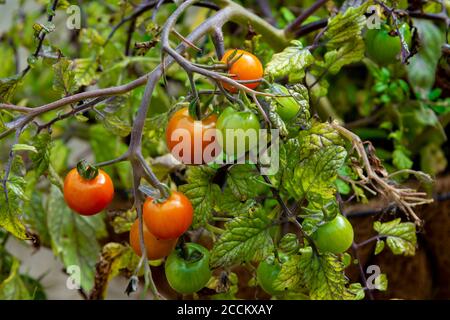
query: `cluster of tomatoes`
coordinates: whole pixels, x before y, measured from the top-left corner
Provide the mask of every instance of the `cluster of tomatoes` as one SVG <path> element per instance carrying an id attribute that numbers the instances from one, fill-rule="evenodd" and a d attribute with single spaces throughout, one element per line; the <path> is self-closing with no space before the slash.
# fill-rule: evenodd
<path id="1" fill-rule="evenodd" d="M 148 197 L 143 206 L 143 226 L 144 240 L 149 261 L 166 258 L 165 271 L 170 286 L 179 293 L 188 294 L 198 291 L 206 285 L 212 275 L 209 266 L 209 251 L 204 247 L 195 243 L 186 243 L 177 240 L 191 227 L 194 211 L 190 200 L 182 193 L 173 190 L 166 199 L 156 200 Z M 236 148 L 227 148 L 226 137 L 226 130 L 260 130 L 259 118 L 252 112 L 247 110 L 239 111 L 230 106 L 223 110 L 218 118 L 214 113 L 198 121 L 189 114 L 188 108 L 183 108 L 174 113 L 169 121 L 166 131 L 167 146 L 172 152 L 180 141 L 172 138 L 175 130 L 182 128 L 191 136 L 191 159 L 186 160 L 181 153 L 172 153 L 180 160 L 185 160 L 185 164 L 193 164 L 195 155 L 198 150 L 194 150 L 195 141 L 200 141 L 201 153 L 215 141 L 204 133 L 210 129 L 222 132 L 223 140 L 218 142 L 225 153 L 236 155 Z M 113 183 L 107 173 L 99 169 L 94 177 L 87 178 L 77 169 L 71 169 L 64 182 L 64 197 L 69 207 L 83 215 L 93 215 L 105 209 L 113 199 L 114 193 Z M 349 249 L 353 242 L 354 235 L 352 226 L 346 218 L 339 214 L 334 219 L 319 226 L 312 236 L 315 245 L 321 252 L 342 253 Z M 258 58 L 251 53 L 241 50 L 228 50 L 221 61 L 227 64 L 231 78 L 241 81 L 248 88 L 254 89 L 258 86 L 263 75 L 263 67 Z M 366 34 L 367 54 L 379 64 L 389 64 L 396 60 L 401 50 L 400 37 L 394 35 L 383 25 L 381 29 L 368 30 Z M 270 256 L 259 264 L 256 272 L 259 285 L 264 291 L 275 296 L 283 293 L 275 288 L 274 283 L 283 265 L 289 258 L 284 253 Z M 297 102 L 291 97 L 287 88 L 274 83 L 269 89 L 273 94 L 287 97 L 277 97 L 277 112 L 284 121 L 289 121 L 296 116 L 300 108 Z M 137 255 L 141 256 L 138 219 L 131 227 L 129 238 L 130 244 Z M 411 42 L 410 26 L 403 24 L 398 28 L 409 47 Z M 223 87 L 231 93 L 237 93 L 236 88 L 224 82 Z M 200 164 L 211 162 L 215 157 L 208 159 L 202 158 Z M 245 151 L 253 147 L 246 142 Z"/>

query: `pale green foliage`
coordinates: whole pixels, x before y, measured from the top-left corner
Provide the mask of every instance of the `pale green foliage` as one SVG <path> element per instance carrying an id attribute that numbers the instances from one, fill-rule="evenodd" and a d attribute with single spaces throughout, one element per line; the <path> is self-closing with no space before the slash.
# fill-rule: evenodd
<path id="1" fill-rule="evenodd" d="M 211 265 L 214 267 L 220 266 L 224 267 L 242 263 L 249 263 L 253 261 L 260 261 L 268 256 L 273 249 L 273 243 L 269 232 L 272 226 L 272 222 L 261 209 L 246 216 L 241 216 L 234 219 L 226 224 L 226 231 L 217 242 L 214 247 L 211 254 Z"/>
<path id="2" fill-rule="evenodd" d="M 380 236 L 386 237 L 386 241 L 387 245 L 391 250 L 394 254 L 399 255 L 411 256 L 415 254 L 416 244 L 417 244 L 416 229 L 415 224 L 411 222 L 401 222 L 400 218 L 393 220 L 388 222 L 382 223 L 378 221 L 374 222 L 374 229 L 378 232 Z"/>
<path id="3" fill-rule="evenodd" d="M 302 80 L 305 75 L 305 68 L 313 63 L 314 59 L 308 49 L 305 49 L 300 41 L 294 40 L 289 47 L 285 48 L 281 53 L 274 54 L 270 62 L 266 65 L 265 74 L 271 78 L 278 78 L 288 76 L 290 82 L 297 82 Z"/>

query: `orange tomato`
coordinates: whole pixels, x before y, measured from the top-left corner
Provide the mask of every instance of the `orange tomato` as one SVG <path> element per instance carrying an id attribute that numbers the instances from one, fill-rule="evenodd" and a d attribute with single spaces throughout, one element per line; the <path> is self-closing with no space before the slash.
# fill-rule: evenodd
<path id="1" fill-rule="evenodd" d="M 169 255 L 175 247 L 177 242 L 178 238 L 174 239 L 164 240 L 158 239 L 149 231 L 144 223 L 143 227 L 144 235 L 144 241 L 147 251 L 147 258 L 150 260 L 156 260 L 161 259 Z M 132 248 L 137 255 L 141 256 L 141 251 L 139 237 L 139 223 L 137 219 L 133 224 L 130 230 L 129 237 L 129 241 Z"/>
<path id="2" fill-rule="evenodd" d="M 159 239 L 175 239 L 182 235 L 190 226 L 193 220 L 193 208 L 189 199 L 182 193 L 175 191 L 162 203 L 155 202 L 151 197 L 147 198 L 143 206 L 144 221 L 149 231 Z"/>
<path id="3" fill-rule="evenodd" d="M 217 118 L 215 113 L 200 121 L 194 120 L 189 114 L 188 108 L 182 108 L 175 113 L 170 119 L 166 131 L 166 141 L 169 149 L 177 159 L 186 164 L 196 164 L 201 165 L 212 161 L 217 157 L 220 152 L 220 147 L 216 140 L 216 133 L 215 129 Z"/>
<path id="4" fill-rule="evenodd" d="M 76 168 L 73 168 L 67 175 L 64 181 L 64 197 L 67 204 L 71 209 L 80 214 L 89 216 L 100 212 L 106 208 L 111 202 L 114 196 L 114 188 L 112 180 L 107 173 L 100 169 L 97 176 L 94 179 L 88 180 L 82 177 L 78 172 Z"/>
<path id="5" fill-rule="evenodd" d="M 232 50 L 227 50 L 221 60 L 221 62 L 225 63 L 229 63 L 229 60 L 234 61 L 229 68 L 229 73 L 235 76 L 231 77 L 236 80 L 250 80 L 259 79 L 263 77 L 263 67 L 260 61 L 256 56 L 249 52 L 242 50 L 238 50 L 230 49 Z M 260 81 L 254 81 L 256 82 L 244 83 L 243 85 L 251 89 L 255 89 L 260 83 Z M 234 93 L 238 91 L 235 87 L 223 82 L 224 88 L 230 92 Z M 236 50 L 236 54 L 230 59 L 230 57 Z M 239 59 L 235 59 L 239 57 Z"/>

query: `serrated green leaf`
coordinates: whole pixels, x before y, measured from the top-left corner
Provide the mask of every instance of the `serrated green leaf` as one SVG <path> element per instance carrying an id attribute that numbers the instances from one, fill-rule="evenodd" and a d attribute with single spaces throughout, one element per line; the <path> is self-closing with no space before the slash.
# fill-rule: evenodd
<path id="1" fill-rule="evenodd" d="M 300 255 L 292 255 L 286 262 L 281 265 L 281 269 L 277 277 L 274 282 L 274 289 L 282 291 L 287 290 L 291 291 L 299 288 L 304 286 L 303 279 L 303 271 L 300 267 L 300 259 L 301 259 Z"/>
<path id="2" fill-rule="evenodd" d="M 318 76 L 321 77 L 323 73 L 328 72 L 331 74 L 336 74 L 340 71 L 343 66 L 356 62 L 360 61 L 364 58 L 365 47 L 362 38 L 357 38 L 349 42 L 344 44 L 337 49 L 329 51 L 324 55 L 324 61 L 316 64 L 324 69 Z"/>
<path id="3" fill-rule="evenodd" d="M 300 247 L 299 241 L 297 235 L 296 235 L 292 233 L 288 233 L 283 236 L 279 242 L 278 246 L 279 250 L 280 250 L 288 254 L 292 254 L 298 252 L 298 251 Z"/>
<path id="4" fill-rule="evenodd" d="M 22 211 L 23 202 L 27 200 L 27 198 L 24 192 L 25 186 L 25 181 L 22 177 L 16 176 L 13 170 L 10 173 L 8 181 L 6 185 L 8 192 L 8 196 L 7 200 L 3 184 L 0 183 L 0 227 L 6 230 L 19 239 L 28 239 L 25 227 L 20 218 Z"/>
<path id="5" fill-rule="evenodd" d="M 303 46 L 301 42 L 297 40 L 293 40 L 290 46 L 286 48 L 281 52 L 273 55 L 271 61 L 266 65 L 265 74 L 273 79 L 288 76 L 290 82 L 299 82 L 305 77 L 305 68 L 314 62 L 314 58 L 308 49 L 303 48 Z"/>
<path id="6" fill-rule="evenodd" d="M 96 237 L 99 232 L 105 233 L 105 226 L 101 216 L 86 217 L 73 213 L 66 204 L 60 190 L 52 185 L 47 204 L 47 218 L 48 228 L 51 239 L 52 248 L 55 254 L 61 257 L 63 262 L 66 267 L 74 265 L 79 267 L 81 272 L 81 286 L 85 291 L 90 291 L 94 285 L 95 267 L 100 249 Z"/>
<path id="7" fill-rule="evenodd" d="M 257 203 L 254 199 L 249 199 L 243 202 L 234 196 L 230 188 L 227 186 L 223 192 L 217 197 L 215 210 L 220 213 L 227 215 L 234 216 L 246 215 L 255 210 Z"/>
<path id="8" fill-rule="evenodd" d="M 54 72 L 53 85 L 53 89 L 63 96 L 69 95 L 76 91 L 78 87 L 77 83 L 75 79 L 74 64 L 73 62 L 65 58 L 61 58 L 59 61 L 52 66 Z"/>
<path id="9" fill-rule="evenodd" d="M 241 164 L 239 165 L 234 165 L 227 173 L 227 183 L 234 196 L 241 201 L 246 201 L 247 199 L 256 197 L 268 189 L 261 176 L 254 166 L 249 164 Z"/>
<path id="10" fill-rule="evenodd" d="M 48 133 L 37 134 L 33 139 L 33 146 L 37 151 L 35 154 L 31 154 L 30 157 L 33 162 L 33 165 L 36 172 L 37 177 L 41 176 L 48 168 L 50 161 L 50 150 L 52 145 L 51 142 L 51 135 L 47 132 Z"/>
<path id="11" fill-rule="evenodd" d="M 312 154 L 326 147 L 336 145 L 340 146 L 344 145 L 344 141 L 338 132 L 331 127 L 329 123 L 314 122 L 309 130 L 304 130 L 299 133 L 298 139 L 303 146 L 299 146 L 300 150 L 300 161 L 306 158 Z"/>
<path id="12" fill-rule="evenodd" d="M 19 85 L 21 78 L 18 74 L 16 76 L 5 78 L 0 79 L 0 103 L 9 102 L 13 95 L 17 86 Z"/>
<path id="13" fill-rule="evenodd" d="M 376 277 L 374 281 L 375 287 L 377 290 L 382 291 L 386 291 L 388 287 L 388 282 L 387 275 L 382 273 L 383 274 L 379 274 L 378 277 Z"/>
<path id="14" fill-rule="evenodd" d="M 304 251 L 299 260 L 299 268 L 303 273 L 303 280 L 308 288 L 311 299 L 318 300 L 351 300 L 361 298 L 360 294 L 355 294 L 355 286 L 351 287 L 347 287 L 347 283 L 348 281 L 344 273 L 344 265 L 335 255 L 327 253 L 319 256 L 313 253 L 310 247 Z"/>
<path id="15" fill-rule="evenodd" d="M 13 259 L 13 263 L 9 275 L 0 285 L 0 300 L 29 300 L 32 298 L 30 294 L 19 273 L 20 261 L 14 258 Z"/>
<path id="16" fill-rule="evenodd" d="M 309 193 L 319 193 L 328 194 L 330 189 L 334 189 L 333 184 L 336 178 L 338 169 L 344 164 L 347 154 L 345 148 L 338 146 L 328 146 L 316 152 L 301 162 L 298 167 L 294 169 L 293 183 L 298 185 L 291 190 L 297 198 L 301 198 L 305 196 Z"/>
<path id="17" fill-rule="evenodd" d="M 404 169 L 408 169 L 412 168 L 413 164 L 413 162 L 409 157 L 405 148 L 401 147 L 397 148 L 396 148 L 392 154 L 393 159 L 392 161 L 396 168 L 401 170 Z"/>
<path id="18" fill-rule="evenodd" d="M 24 210 L 24 220 L 27 225 L 30 226 L 33 231 L 39 235 L 39 240 L 42 245 L 50 246 L 50 236 L 48 231 L 47 222 L 47 213 L 44 207 L 42 193 L 33 191 L 35 192 L 31 192 L 30 201 L 25 205 Z"/>
<path id="19" fill-rule="evenodd" d="M 121 119 L 117 116 L 112 114 L 108 114 L 102 119 L 105 127 L 107 129 L 112 133 L 119 136 L 123 137 L 127 137 L 130 134 L 131 130 L 131 125 L 127 122 Z"/>
<path id="20" fill-rule="evenodd" d="M 374 254 L 377 255 L 383 251 L 385 247 L 385 242 L 382 240 L 377 240 L 375 249 Z"/>
<path id="21" fill-rule="evenodd" d="M 327 28 L 324 34 L 325 39 L 326 38 L 330 40 L 326 44 L 329 49 L 337 49 L 345 45 L 354 41 L 356 37 L 360 36 L 362 30 L 366 24 L 366 19 L 365 14 L 369 5 L 369 1 L 358 7 L 348 7 L 345 12 L 341 12 L 329 19 Z"/>
<path id="22" fill-rule="evenodd" d="M 253 261 L 260 261 L 268 256 L 273 250 L 273 242 L 270 234 L 270 230 L 272 226 L 272 222 L 266 215 L 264 211 L 260 210 L 252 214 L 238 217 L 225 224 L 226 231 L 215 244 L 211 253 L 211 267 L 226 267 L 236 264 L 249 263 Z"/>
<path id="23" fill-rule="evenodd" d="M 193 227 L 196 228 L 203 226 L 205 226 L 212 217 L 214 204 L 220 193 L 220 187 L 216 184 L 212 183 L 212 179 L 214 176 L 216 171 L 210 167 L 202 166 L 192 167 L 188 170 L 187 178 L 188 184 L 180 186 L 180 190 L 190 199 L 194 208 L 194 218 Z"/>
<path id="24" fill-rule="evenodd" d="M 98 64 L 95 58 L 80 58 L 73 61 L 73 67 L 74 78 L 78 86 L 88 86 L 93 84 L 97 80 L 98 76 L 97 72 Z"/>
<path id="25" fill-rule="evenodd" d="M 388 222 L 382 223 L 378 221 L 374 222 L 374 230 L 378 232 L 380 236 L 386 237 L 386 243 L 387 245 L 395 255 L 414 256 L 417 242 L 416 231 L 416 227 L 414 223 L 410 222 L 401 222 L 400 218 L 396 219 Z"/>

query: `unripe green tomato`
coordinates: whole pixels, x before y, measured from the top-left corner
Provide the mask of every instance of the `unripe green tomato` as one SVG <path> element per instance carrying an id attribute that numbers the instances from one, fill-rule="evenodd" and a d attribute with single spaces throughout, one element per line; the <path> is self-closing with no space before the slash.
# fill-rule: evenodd
<path id="1" fill-rule="evenodd" d="M 231 107 L 227 107 L 220 115 L 216 123 L 216 129 L 221 132 L 222 139 L 219 138 L 219 143 L 226 154 L 231 155 L 240 156 L 246 152 L 256 147 L 258 142 L 260 126 L 258 117 L 253 113 L 249 111 L 237 111 Z M 234 140 L 227 142 L 227 136 L 228 136 Z"/>
<path id="2" fill-rule="evenodd" d="M 260 262 L 256 271 L 257 279 L 259 286 L 267 293 L 273 296 L 281 295 L 284 291 L 275 289 L 274 282 L 277 278 L 282 268 L 282 264 L 286 262 L 289 258 L 284 254 L 280 253 L 280 257 L 281 263 L 274 256 L 270 256 L 265 260 Z"/>
<path id="3" fill-rule="evenodd" d="M 190 294 L 198 291 L 204 287 L 208 282 L 212 274 L 209 265 L 210 252 L 204 247 L 195 243 L 185 243 L 186 249 L 187 257 L 182 256 L 185 254 L 181 248 L 175 249 L 168 257 L 165 264 L 165 269 L 166 277 L 171 288 L 180 293 L 185 294 Z"/>
<path id="4" fill-rule="evenodd" d="M 318 227 L 318 229 L 313 233 L 312 237 L 315 244 L 321 252 L 329 252 L 337 254 L 345 252 L 352 244 L 354 237 L 353 227 L 350 223 L 345 217 L 340 214 L 338 214 L 334 219 Z"/>
<path id="5" fill-rule="evenodd" d="M 277 103 L 276 111 L 284 121 L 290 121 L 296 116 L 300 109 L 300 105 L 297 102 L 293 97 L 276 97 L 275 99 Z M 289 90 L 285 87 L 281 85 L 277 84 L 272 84 L 270 90 L 270 92 L 276 95 L 285 95 L 290 96 Z"/>
<path id="6" fill-rule="evenodd" d="M 399 35 L 394 36 L 390 34 L 391 30 L 387 24 L 382 24 L 380 29 L 368 29 L 365 35 L 366 52 L 368 56 L 380 65 L 385 65 L 397 62 L 401 51 L 401 43 Z M 406 22 L 399 26 L 399 30 L 408 46 L 411 47 L 411 31 L 409 26 Z"/>

